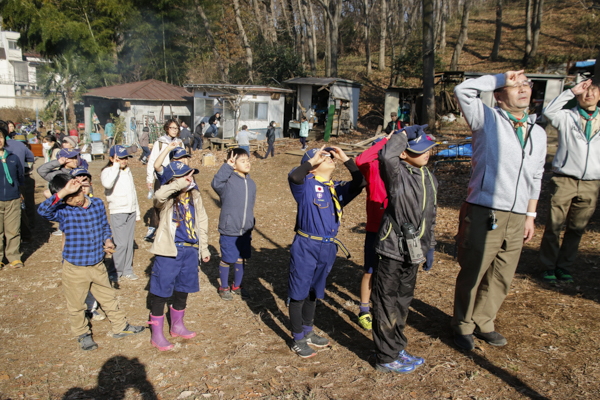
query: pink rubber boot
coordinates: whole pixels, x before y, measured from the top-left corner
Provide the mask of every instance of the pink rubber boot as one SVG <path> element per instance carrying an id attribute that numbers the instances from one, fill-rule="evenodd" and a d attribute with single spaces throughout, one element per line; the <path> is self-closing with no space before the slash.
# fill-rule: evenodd
<path id="1" fill-rule="evenodd" d="M 167 340 L 164 336 L 163 332 L 164 320 L 164 315 L 159 317 L 151 315 L 150 316 L 151 321 L 147 323 L 152 326 L 151 330 L 152 330 L 151 345 L 159 349 L 159 351 L 165 351 L 170 350 L 175 346 Z"/>
<path id="2" fill-rule="evenodd" d="M 196 336 L 196 332 L 191 331 L 187 330 L 183 322 L 183 318 L 185 313 L 185 309 L 180 311 L 176 310 L 170 305 L 171 319 L 171 326 L 170 333 L 172 337 L 177 337 L 179 336 L 185 339 L 190 339 Z"/>

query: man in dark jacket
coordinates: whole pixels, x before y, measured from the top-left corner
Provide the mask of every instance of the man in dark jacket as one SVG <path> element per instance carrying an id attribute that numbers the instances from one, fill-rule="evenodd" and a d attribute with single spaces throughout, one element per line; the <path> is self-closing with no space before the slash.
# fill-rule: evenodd
<path id="1" fill-rule="evenodd" d="M 404 330 L 410 304 L 413 298 L 419 264 L 425 262 L 423 269 L 428 270 L 432 267 L 435 245 L 434 230 L 436 215 L 437 180 L 426 167 L 429 157 L 429 150 L 437 144 L 428 139 L 423 130 L 427 125 L 420 126 L 414 125 L 391 137 L 379 153 L 380 174 L 386 189 L 388 204 L 381 221 L 375 250 L 380 256 L 379 263 L 374 266 L 372 288 L 373 316 L 373 339 L 377 352 L 376 369 L 383 372 L 410 373 L 425 362 L 423 358 L 411 356 L 405 349 L 407 342 Z M 420 251 L 409 251 L 409 244 L 413 249 L 420 244 Z"/>
<path id="2" fill-rule="evenodd" d="M 390 133 L 394 131 L 402 129 L 405 125 L 402 121 L 398 119 L 397 114 L 396 112 L 393 112 L 389 115 L 391 116 L 391 120 L 388 124 L 385 130 L 385 132 L 389 134 Z"/>
<path id="3" fill-rule="evenodd" d="M 192 146 L 192 150 L 202 150 L 203 148 L 203 132 L 205 124 L 205 122 L 199 122 L 201 123 L 196 126 L 194 133 L 194 140 Z"/>
<path id="4" fill-rule="evenodd" d="M 144 127 L 141 135 L 139 138 L 139 144 L 142 150 L 142 154 L 140 157 L 140 159 L 144 165 L 146 164 L 151 153 L 149 147 L 149 129 L 148 127 Z"/>
<path id="5" fill-rule="evenodd" d="M 191 148 L 193 139 L 193 135 L 192 134 L 188 128 L 186 123 L 182 121 L 181 123 L 180 138 L 182 141 L 189 154 L 191 154 L 192 150 Z"/>
<path id="6" fill-rule="evenodd" d="M 267 153 L 266 151 L 265 159 L 268 158 L 270 152 L 272 158 L 274 157 L 274 153 L 275 131 L 275 121 L 271 121 L 267 130 L 266 135 L 266 139 L 268 146 Z"/>
<path id="7" fill-rule="evenodd" d="M 213 138 L 216 137 L 218 132 L 217 123 L 219 123 L 221 118 L 219 111 L 209 118 L 208 124 L 209 122 L 209 127 L 205 133 L 205 137 L 209 138 Z"/>

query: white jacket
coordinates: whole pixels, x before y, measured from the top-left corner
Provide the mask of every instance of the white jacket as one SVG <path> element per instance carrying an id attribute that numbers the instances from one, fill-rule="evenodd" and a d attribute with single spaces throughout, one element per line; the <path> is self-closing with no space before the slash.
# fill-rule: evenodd
<path id="1" fill-rule="evenodd" d="M 119 163 L 114 163 L 111 167 L 105 168 L 101 173 L 101 182 L 105 189 L 105 193 L 109 208 L 110 214 L 127 213 L 136 212 L 136 221 L 140 219 L 140 213 L 136 190 L 131 170 L 127 168 L 121 171 Z"/>
<path id="2" fill-rule="evenodd" d="M 154 183 L 155 175 L 154 163 L 162 151 L 166 146 L 166 145 L 170 144 L 173 139 L 169 135 L 164 135 L 159 137 L 157 141 L 153 144 L 153 147 L 147 163 L 147 183 Z M 162 163 L 163 167 L 168 166 L 170 162 L 170 158 L 167 156 Z"/>

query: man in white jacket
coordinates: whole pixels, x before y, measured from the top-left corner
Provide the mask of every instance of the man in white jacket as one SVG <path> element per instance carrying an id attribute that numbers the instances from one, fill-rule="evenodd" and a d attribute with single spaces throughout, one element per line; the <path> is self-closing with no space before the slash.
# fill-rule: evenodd
<path id="1" fill-rule="evenodd" d="M 132 173 L 128 166 L 128 158 L 132 157 L 121 145 L 115 145 L 109 150 L 110 162 L 101 172 L 101 182 L 104 187 L 110 215 L 110 223 L 116 250 L 113 256 L 114 265 L 119 277 L 124 277 L 131 280 L 135 280 L 139 277 L 133 272 L 133 250 L 135 227 L 135 222 L 140 220 L 140 213 L 136 191 Z"/>
<path id="2" fill-rule="evenodd" d="M 552 164 L 553 176 L 550 183 L 550 209 L 540 249 L 540 261 L 544 269 L 543 280 L 553 284 L 558 281 L 573 282 L 569 269 L 575 260 L 581 238 L 588 223 L 595 210 L 600 189 L 600 114 L 597 105 L 600 100 L 600 90 L 597 82 L 587 80 L 562 93 L 544 109 L 544 115 L 558 131 L 558 148 Z M 579 105 L 571 109 L 562 108 L 575 97 Z M 562 244 L 559 243 L 561 228 L 566 221 L 566 228 Z"/>
<path id="3" fill-rule="evenodd" d="M 495 346 L 504 346 L 508 341 L 495 330 L 494 322 L 498 311 L 508 293 L 520 256 L 523 244 L 528 242 L 534 236 L 534 221 L 544 168 L 546 152 L 546 135 L 543 129 L 535 124 L 536 116 L 527 114 L 531 96 L 531 83 L 521 71 L 509 71 L 504 74 L 490 75 L 466 81 L 455 88 L 455 95 L 473 135 L 472 175 L 469 182 L 467 198 L 460 211 L 459 231 L 457 236 L 458 260 L 461 268 L 456 281 L 454 311 L 452 322 L 455 343 L 459 347 L 471 351 L 474 347 L 473 335 Z M 492 90 L 499 107 L 491 108 L 483 104 L 479 93 Z"/>

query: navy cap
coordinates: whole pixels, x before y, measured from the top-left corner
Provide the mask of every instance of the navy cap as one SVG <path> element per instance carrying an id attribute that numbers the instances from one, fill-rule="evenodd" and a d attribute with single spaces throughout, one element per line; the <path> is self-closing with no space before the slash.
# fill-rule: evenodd
<path id="1" fill-rule="evenodd" d="M 408 145 L 407 150 L 411 152 L 416 154 L 420 154 L 424 153 L 437 145 L 437 143 L 428 139 L 427 134 L 423 134 L 414 139 L 408 141 Z"/>
<path id="2" fill-rule="evenodd" d="M 62 157 L 67 158 L 73 158 L 77 157 L 80 153 L 80 150 L 78 149 L 61 149 L 58 154 L 57 157 L 60 158 Z"/>
<path id="3" fill-rule="evenodd" d="M 168 166 L 164 167 L 163 172 L 163 176 L 164 182 L 168 182 L 174 178 L 181 177 L 188 174 L 190 171 L 194 171 L 194 174 L 199 174 L 199 169 L 193 169 L 186 165 L 181 162 L 175 161 L 176 162 L 171 162 Z"/>
<path id="4" fill-rule="evenodd" d="M 301 160 L 301 164 L 303 164 L 315 156 L 315 154 L 321 149 L 317 148 L 312 148 L 314 149 L 307 150 L 303 156 Z M 335 149 L 331 147 L 328 147 L 323 149 L 323 151 L 328 152 L 336 152 L 336 149 Z"/>
<path id="5" fill-rule="evenodd" d="M 84 168 L 77 168 L 72 170 L 71 170 L 70 174 L 73 176 L 77 177 L 78 176 L 87 176 L 91 179 L 92 177 L 90 173 Z"/>
<path id="6" fill-rule="evenodd" d="M 132 157 L 132 155 L 128 154 L 127 150 L 122 146 L 118 145 L 116 145 L 110 148 L 109 155 L 110 157 L 114 157 L 116 156 L 120 158 L 123 158 Z"/>
<path id="7" fill-rule="evenodd" d="M 186 151 L 185 149 L 179 147 L 170 151 L 169 156 L 171 160 L 176 160 L 185 157 L 191 157 Z"/>

